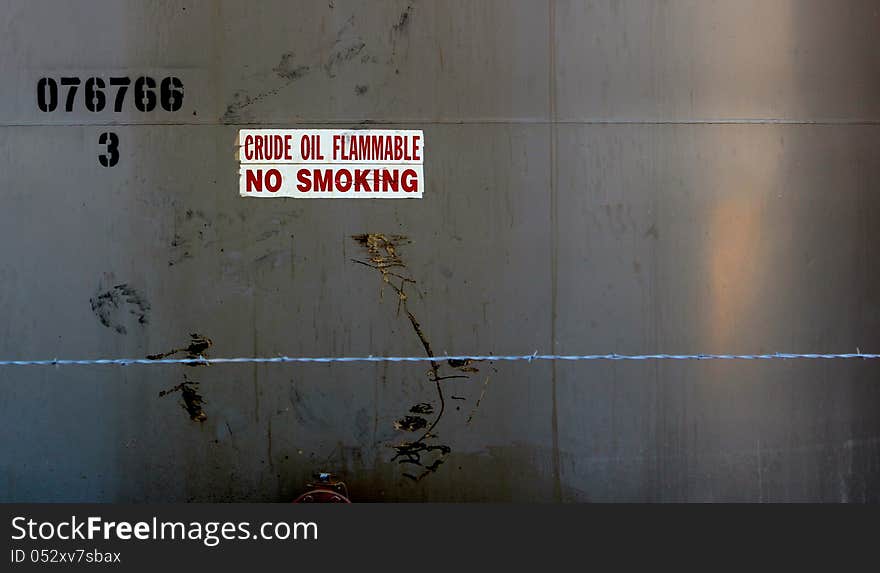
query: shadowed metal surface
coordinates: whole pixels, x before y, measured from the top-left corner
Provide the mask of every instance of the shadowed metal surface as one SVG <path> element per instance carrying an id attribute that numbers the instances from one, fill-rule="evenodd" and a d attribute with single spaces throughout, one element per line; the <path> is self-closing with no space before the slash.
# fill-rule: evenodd
<path id="1" fill-rule="evenodd" d="M 873 39 L 880 17 L 875 3 L 867 1 L 531 1 L 335 2 L 0 2 L 0 167 L 4 202 L 0 217 L 0 358 L 145 356 L 185 344 L 193 331 L 212 337 L 212 355 L 419 355 L 422 345 L 375 273 L 351 261 L 363 253 L 349 236 L 360 233 L 403 234 L 413 241 L 401 250 L 417 286 L 408 302 L 437 354 L 876 352 L 880 346 L 880 285 L 872 261 L 880 203 L 872 194 L 880 178 L 880 57 Z M 248 365 L 5 369 L 0 372 L 0 499 L 8 501 L 292 500 L 316 470 L 342 474 L 354 500 L 507 500 L 880 501 L 880 366 L 871 362 L 712 362 L 480 364 L 471 380 L 446 380 L 447 410 L 435 432 L 453 449 L 440 469 L 418 482 L 406 479 L 389 446 L 410 436 L 393 425 L 415 403 L 438 401 L 421 364 Z M 425 130 L 425 197 L 416 201 L 249 201 L 238 197 L 234 141 L 240 126 L 360 125 L 366 122 Z M 33 93 L 40 76 L 170 75 L 186 84 L 180 112 L 39 112 Z M 158 397 L 185 374 L 198 381 L 207 420 L 195 423 L 179 405 L 180 394 Z M 120 162 L 109 170 L 98 165 L 98 134 L 110 129 L 120 137 Z M 90 303 L 120 285 L 122 295 L 107 328 Z"/>

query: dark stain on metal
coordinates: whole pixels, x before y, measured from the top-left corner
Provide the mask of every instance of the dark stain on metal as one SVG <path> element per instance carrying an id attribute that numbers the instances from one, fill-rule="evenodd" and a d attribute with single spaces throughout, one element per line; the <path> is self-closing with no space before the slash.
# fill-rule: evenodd
<path id="1" fill-rule="evenodd" d="M 227 123 L 234 123 L 240 119 L 240 111 L 269 97 L 277 95 L 282 90 L 298 79 L 305 76 L 309 71 L 310 66 L 301 66 L 289 69 L 288 71 L 278 72 L 280 65 L 272 70 L 286 81 L 284 84 L 276 87 L 256 94 L 252 96 L 245 92 L 237 91 L 233 93 L 233 102 L 229 104 L 221 120 Z M 282 58 L 282 61 L 290 54 L 284 54 Z M 283 73 L 287 75 L 280 75 Z"/>
<path id="2" fill-rule="evenodd" d="M 441 464 L 445 462 L 445 458 L 437 458 L 434 462 L 427 466 L 424 467 L 426 471 L 419 475 L 415 475 L 408 473 L 403 473 L 402 475 L 407 478 L 417 482 L 421 480 L 424 476 L 434 472 L 438 469 Z"/>
<path id="3" fill-rule="evenodd" d="M 211 220 L 200 210 L 186 209 L 182 216 L 175 217 L 174 227 L 175 231 L 171 241 L 172 254 L 167 266 L 173 266 L 193 257 L 193 253 L 201 249 L 211 247 L 218 241 L 217 233 Z M 223 219 L 223 214 L 217 216 Z"/>
<path id="4" fill-rule="evenodd" d="M 306 75 L 310 70 L 310 66 L 306 65 L 297 65 L 294 60 L 295 56 L 294 52 L 283 53 L 278 65 L 272 69 L 278 77 L 292 82 Z"/>
<path id="5" fill-rule="evenodd" d="M 461 360 L 451 359 L 447 360 L 447 364 L 451 367 L 457 369 L 462 372 L 470 372 L 474 373 L 479 371 L 476 367 L 470 366 L 477 361 L 469 359 Z"/>
<path id="6" fill-rule="evenodd" d="M 187 250 L 183 250 L 182 254 L 177 257 L 173 259 L 168 261 L 168 266 L 173 266 L 178 263 L 186 259 L 191 258 L 191 253 Z M 185 241 L 179 234 L 175 233 L 172 240 L 170 244 L 172 248 L 176 249 L 180 248 L 184 245 Z"/>
<path id="7" fill-rule="evenodd" d="M 367 260 L 353 259 L 353 262 L 369 267 L 379 273 L 384 287 L 390 288 L 397 296 L 397 313 L 405 314 L 430 361 L 430 369 L 427 373 L 428 380 L 434 384 L 439 402 L 439 410 L 432 423 L 427 424 L 419 438 L 392 446 L 396 452 L 392 459 L 400 464 L 413 464 L 422 468 L 422 472 L 417 475 L 406 473 L 405 477 L 418 481 L 436 471 L 451 450 L 448 445 L 432 443 L 437 437 L 433 432 L 445 413 L 445 400 L 441 381 L 452 378 L 468 378 L 460 375 L 441 376 L 440 370 L 442 362 L 437 360 L 425 332 L 408 305 L 407 285 L 413 285 L 417 282 L 406 274 L 406 264 L 398 252 L 401 246 L 410 242 L 404 235 L 389 235 L 372 233 L 351 236 L 353 240 L 362 246 L 368 254 Z M 411 425 L 419 416 L 406 416 L 395 423 L 395 429 L 412 431 Z M 424 457 L 429 454 L 440 455 L 426 466 Z M 424 403 L 413 406 L 421 409 Z"/>
<path id="8" fill-rule="evenodd" d="M 408 25 L 410 20 L 410 16 L 413 9 L 413 6 L 410 4 L 399 16 L 398 21 L 392 26 L 392 30 L 399 33 L 405 30 Z"/>
<path id="9" fill-rule="evenodd" d="M 336 72 L 338 67 L 360 55 L 366 49 L 366 43 L 362 41 L 358 41 L 348 46 L 334 51 L 324 64 L 324 69 L 328 77 L 332 78 L 336 76 Z"/>
<path id="10" fill-rule="evenodd" d="M 151 308 L 150 304 L 147 300 L 139 291 L 125 283 L 120 283 L 106 290 L 99 289 L 98 293 L 90 301 L 92 311 L 98 318 L 102 325 L 112 329 L 119 334 L 126 335 L 128 330 L 123 322 L 126 310 L 135 318 L 137 325 L 145 325 L 149 322 L 148 315 Z"/>
<path id="11" fill-rule="evenodd" d="M 422 402 L 414 405 L 410 408 L 410 412 L 416 414 L 421 414 L 428 415 L 433 414 L 433 407 L 431 404 Z"/>
<path id="12" fill-rule="evenodd" d="M 203 422 L 207 419 L 207 415 L 201 406 L 205 403 L 203 398 L 198 392 L 198 382 L 193 382 L 184 374 L 184 381 L 174 387 L 159 392 L 159 397 L 163 397 L 169 394 L 177 392 L 181 392 L 183 403 L 183 407 L 189 415 L 192 421 Z"/>
<path id="13" fill-rule="evenodd" d="M 391 53 L 387 63 L 395 66 L 395 75 L 399 75 L 399 69 L 397 66 L 397 61 L 398 49 L 397 44 L 399 39 L 407 32 L 413 9 L 413 5 L 409 4 L 399 15 L 396 23 L 392 24 L 390 31 L 390 39 Z"/>
<path id="14" fill-rule="evenodd" d="M 158 360 L 172 356 L 181 353 L 185 353 L 187 359 L 197 359 L 206 357 L 208 349 L 213 345 L 213 341 L 206 336 L 196 333 L 191 333 L 189 345 L 178 348 L 174 348 L 166 352 L 148 355 L 145 357 L 150 360 Z M 198 366 L 203 364 L 196 363 L 188 364 L 190 366 Z"/>
<path id="15" fill-rule="evenodd" d="M 190 380 L 185 373 L 183 382 L 169 389 L 160 392 L 158 396 L 162 397 L 170 393 L 180 391 L 183 399 L 183 405 L 193 421 L 203 422 L 208 418 L 202 407 L 205 401 L 198 391 L 199 383 Z M 180 354 L 185 354 L 186 358 L 195 360 L 206 357 L 208 349 L 213 345 L 213 341 L 206 336 L 196 333 L 190 333 L 190 343 L 186 346 L 172 349 L 166 352 L 145 356 L 150 360 L 158 360 Z M 199 366 L 208 364 L 194 363 L 186 366 Z M 227 430 L 232 434 L 227 422 Z"/>
<path id="16" fill-rule="evenodd" d="M 365 95 L 368 91 L 370 86 L 366 85 L 356 85 L 355 88 L 355 94 L 360 96 Z"/>
<path id="17" fill-rule="evenodd" d="M 428 424 L 428 420 L 420 416 L 407 415 L 393 423 L 396 430 L 412 432 L 426 428 Z"/>
<path id="18" fill-rule="evenodd" d="M 413 464 L 425 469 L 417 475 L 406 472 L 401 475 L 416 482 L 420 481 L 437 470 L 451 451 L 450 447 L 443 445 L 426 445 L 422 440 L 404 445 L 395 446 L 397 453 L 391 461 L 398 460 L 400 464 Z M 432 463 L 426 466 L 421 462 L 421 458 L 424 453 L 439 452 L 439 457 L 434 459 Z"/>
<path id="19" fill-rule="evenodd" d="M 244 109 L 265 99 L 276 95 L 282 90 L 318 69 L 323 69 L 329 78 L 334 78 L 341 66 L 359 57 L 362 64 L 377 60 L 366 51 L 367 44 L 361 39 L 347 40 L 354 23 L 354 15 L 339 28 L 335 41 L 329 50 L 329 56 L 323 60 L 319 56 L 308 61 L 298 61 L 295 52 L 286 52 L 282 54 L 278 64 L 272 70 L 279 79 L 284 80 L 282 84 L 252 95 L 242 91 L 236 91 L 233 95 L 233 101 L 229 103 L 221 119 L 224 123 L 235 123 L 241 119 L 240 112 Z M 319 55 L 328 52 L 323 49 L 318 51 Z"/>

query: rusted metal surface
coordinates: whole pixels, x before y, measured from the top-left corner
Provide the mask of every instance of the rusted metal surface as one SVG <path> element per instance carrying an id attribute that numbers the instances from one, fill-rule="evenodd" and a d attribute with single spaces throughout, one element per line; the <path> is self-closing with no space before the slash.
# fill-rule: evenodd
<path id="1" fill-rule="evenodd" d="M 179 348 L 190 332 L 210 335 L 212 355 L 425 355 L 473 353 L 876 351 L 880 344 L 880 280 L 871 259 L 880 213 L 880 53 L 875 48 L 878 10 L 874 1 L 650 1 L 222 2 L 47 2 L 4 1 L 0 16 L 0 167 L 4 202 L 0 214 L 0 355 L 11 358 L 144 356 Z M 649 500 L 880 501 L 880 366 L 868 362 L 654 363 L 563 363 L 443 365 L 480 371 L 444 381 L 445 412 L 431 433 L 450 450 L 428 476 L 399 461 L 394 446 L 414 437 L 410 416 L 433 424 L 441 407 L 427 364 L 276 365 L 8 370 L 0 382 L 0 500 L 293 501 L 314 471 L 332 471 L 344 479 L 354 500 Z M 410 201 L 248 201 L 238 196 L 234 142 L 239 128 L 332 125 L 423 129 L 426 143 L 424 199 Z M 34 90 L 40 77 L 179 76 L 186 93 L 180 111 L 90 112 L 80 104 L 70 111 L 40 112 Z M 352 235 L 406 236 L 407 313 L 376 271 L 351 261 L 369 256 Z M 119 136 L 119 160 L 112 168 L 99 163 L 103 131 Z M 184 400 L 186 387 L 200 398 L 195 410 Z"/>

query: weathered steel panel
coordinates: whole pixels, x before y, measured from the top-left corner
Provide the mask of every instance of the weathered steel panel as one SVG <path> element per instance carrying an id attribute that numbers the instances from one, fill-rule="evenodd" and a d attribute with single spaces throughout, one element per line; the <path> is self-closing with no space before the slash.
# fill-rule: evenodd
<path id="1" fill-rule="evenodd" d="M 876 120 L 880 111 L 880 86 L 874 78 L 880 67 L 880 55 L 874 47 L 879 7 L 872 1 L 782 0 L 743 0 L 603 1 L 561 0 L 556 3 L 556 36 L 559 120 L 628 120 L 673 121 L 765 119 L 803 120 Z"/>
<path id="2" fill-rule="evenodd" d="M 211 338 L 210 355 L 421 355 L 425 348 L 405 311 L 411 311 L 436 354 L 481 353 L 876 351 L 880 341 L 879 284 L 870 260 L 880 202 L 871 194 L 880 176 L 880 78 L 873 36 L 879 18 L 873 2 L 522 1 L 354 2 L 40 2 L 4 1 L 0 42 L 0 189 L 0 358 L 143 357 L 188 345 L 191 332 Z M 425 364 L 171 366 L 3 369 L 0 373 L 0 500 L 293 500 L 315 470 L 341 473 L 354 500 L 827 500 L 880 500 L 880 387 L 874 362 L 476 363 L 479 373 L 443 366 L 444 373 L 465 376 L 444 381 L 444 414 L 432 443 L 452 450 L 429 452 L 422 467 L 395 461 L 392 445 L 419 435 L 394 428 L 415 404 L 430 403 L 433 421 L 441 405 Z M 250 201 L 239 197 L 235 140 L 240 127 L 365 127 L 425 131 L 425 197 L 411 201 Z M 56 111 L 39 111 L 36 90 L 40 77 L 179 77 L 185 94 L 180 110 L 138 111 L 130 98 L 120 112 L 87 110 L 83 84 L 69 113 L 61 85 Z M 405 310 L 377 271 L 353 261 L 369 258 L 353 234 L 407 235 L 399 250 L 409 278 Z M 112 132 L 118 139 L 118 163 L 102 167 L 100 135 Z M 184 375 L 204 400 L 187 411 L 181 404 Z M 408 478 L 438 459 L 444 462 L 418 482 Z"/>

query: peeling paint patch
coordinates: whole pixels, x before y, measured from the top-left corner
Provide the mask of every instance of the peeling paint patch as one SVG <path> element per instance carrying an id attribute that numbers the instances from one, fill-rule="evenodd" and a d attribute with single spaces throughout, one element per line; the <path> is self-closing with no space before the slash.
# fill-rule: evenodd
<path id="1" fill-rule="evenodd" d="M 479 371 L 476 367 L 470 366 L 477 361 L 469 359 L 461 360 L 451 359 L 447 360 L 447 364 L 451 367 L 456 369 L 462 372 L 470 372 L 474 373 Z"/>
<path id="2" fill-rule="evenodd" d="M 208 349 L 213 345 L 213 341 L 209 338 L 203 335 L 196 333 L 191 333 L 189 345 L 178 348 L 173 348 L 166 352 L 148 355 L 145 357 L 150 360 L 158 360 L 172 356 L 179 353 L 185 353 L 187 359 L 197 359 L 201 357 L 206 357 Z M 198 366 L 201 364 L 189 364 L 189 366 Z"/>
<path id="3" fill-rule="evenodd" d="M 181 392 L 182 398 L 182 405 L 189 415 L 192 421 L 204 422 L 207 418 L 207 414 L 203 410 L 202 406 L 205 402 L 203 398 L 198 391 L 199 383 L 190 381 L 184 374 L 184 382 L 181 383 L 169 389 L 159 392 L 159 397 L 163 397 L 169 394 L 177 392 Z"/>
<path id="4" fill-rule="evenodd" d="M 413 432 L 427 427 L 428 423 L 427 419 L 420 416 L 415 416 L 407 415 L 393 423 L 396 430 L 403 431 Z"/>
<path id="5" fill-rule="evenodd" d="M 410 408 L 410 412 L 416 414 L 423 414 L 428 415 L 433 414 L 433 406 L 428 403 L 420 403 L 416 404 Z"/>
<path id="6" fill-rule="evenodd" d="M 415 280 L 406 275 L 406 265 L 399 252 L 401 246 L 410 242 L 404 235 L 369 234 L 353 235 L 352 239 L 367 250 L 368 260 L 352 260 L 379 272 L 384 287 L 390 288 L 397 296 L 397 313 L 406 315 L 427 356 L 431 359 L 427 377 L 436 389 L 440 409 L 431 423 L 420 416 L 407 415 L 395 422 L 395 429 L 403 431 L 422 431 L 419 438 L 394 445 L 395 454 L 391 460 L 401 464 L 412 464 L 422 469 L 418 474 L 404 473 L 403 476 L 415 481 L 419 481 L 437 470 L 451 451 L 449 445 L 432 443 L 437 437 L 434 431 L 445 412 L 445 401 L 442 381 L 452 378 L 467 378 L 466 374 L 441 376 L 442 361 L 434 359 L 435 355 L 424 330 L 408 306 L 407 285 L 415 285 Z M 410 413 L 433 413 L 433 406 L 424 402 L 411 406 Z"/>
<path id="7" fill-rule="evenodd" d="M 198 391 L 199 383 L 191 380 L 184 373 L 184 381 L 176 386 L 160 392 L 158 396 L 162 397 L 179 391 L 182 397 L 183 406 L 193 421 L 203 422 L 208 418 L 202 406 L 206 402 Z M 150 360 L 158 360 L 178 354 L 185 354 L 186 358 L 195 359 L 207 356 L 208 349 L 213 345 L 213 341 L 206 336 L 196 333 L 191 333 L 189 345 L 178 348 L 173 348 L 166 352 L 145 356 Z M 207 364 L 188 364 L 188 366 L 201 366 Z"/>

